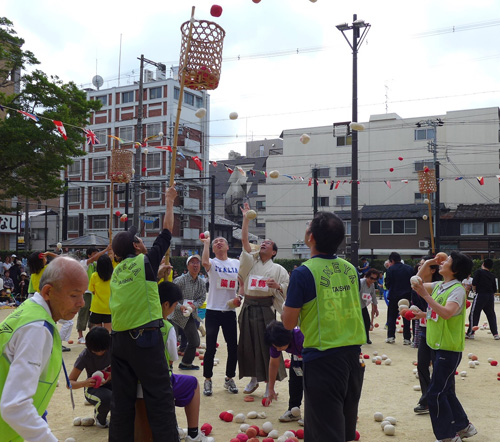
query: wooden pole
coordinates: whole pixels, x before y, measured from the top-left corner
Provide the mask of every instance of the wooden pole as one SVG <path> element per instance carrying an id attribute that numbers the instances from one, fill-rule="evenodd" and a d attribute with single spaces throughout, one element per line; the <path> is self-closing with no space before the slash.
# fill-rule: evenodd
<path id="1" fill-rule="evenodd" d="M 427 196 L 428 203 L 429 223 L 430 232 L 431 244 L 432 253 L 434 256 L 435 252 L 435 246 L 433 229 L 432 210 L 430 199 L 430 193 L 428 193 Z"/>
<path id="2" fill-rule="evenodd" d="M 112 243 L 112 230 L 113 218 L 114 198 L 114 183 L 111 179 L 110 190 L 110 210 L 109 229 L 109 240 L 110 246 Z"/>

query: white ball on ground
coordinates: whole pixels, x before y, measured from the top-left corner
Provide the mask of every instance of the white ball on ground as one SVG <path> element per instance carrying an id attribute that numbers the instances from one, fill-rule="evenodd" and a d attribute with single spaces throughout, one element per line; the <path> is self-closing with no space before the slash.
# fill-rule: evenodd
<path id="1" fill-rule="evenodd" d="M 381 425 L 382 431 L 386 425 L 390 425 L 390 422 L 386 420 L 383 420 L 380 425 Z"/>
<path id="2" fill-rule="evenodd" d="M 414 391 L 421 391 L 421 389 L 420 385 L 414 385 L 413 388 Z"/>
<path id="3" fill-rule="evenodd" d="M 388 358 L 387 358 L 384 362 L 384 364 L 389 366 L 390 364 L 391 366 L 392 360 Z"/>
<path id="4" fill-rule="evenodd" d="M 287 436 L 286 438 L 283 434 L 281 437 L 280 435 L 277 439 L 277 442 L 286 442 L 287 438 Z"/>
<path id="5" fill-rule="evenodd" d="M 257 417 L 257 412 L 255 411 L 251 411 L 247 413 L 247 418 L 252 419 L 258 418 Z"/>
<path id="6" fill-rule="evenodd" d="M 395 435 L 395 427 L 393 425 L 389 424 L 384 427 L 384 432 L 386 435 L 393 436 Z"/>
<path id="7" fill-rule="evenodd" d="M 373 354 L 374 356 L 378 355 L 378 351 L 374 351 Z"/>
<path id="8" fill-rule="evenodd" d="M 72 437 L 68 437 L 70 438 L 66 438 L 65 441 L 66 442 L 76 442 L 76 439 Z"/>
<path id="9" fill-rule="evenodd" d="M 461 377 L 464 378 L 467 376 L 467 372 L 465 371 L 461 371 L 460 374 Z"/>
<path id="10" fill-rule="evenodd" d="M 301 412 L 300 413 L 300 408 L 298 407 L 294 407 L 290 410 L 293 416 L 296 417 L 300 416 Z"/>
<path id="11" fill-rule="evenodd" d="M 235 416 L 234 417 L 234 422 L 239 423 L 244 423 L 246 418 L 245 414 L 241 413 L 240 413 Z"/>
<path id="12" fill-rule="evenodd" d="M 81 417 L 76 417 L 75 419 L 74 417 L 73 424 L 75 426 L 80 426 L 81 424 Z"/>
<path id="13" fill-rule="evenodd" d="M 476 366 L 474 361 L 469 361 L 469 364 L 468 364 L 470 368 L 475 368 L 475 366 Z"/>
<path id="14" fill-rule="evenodd" d="M 487 362 L 488 360 L 488 363 L 490 363 L 495 359 L 491 358 L 488 358 Z"/>
<path id="15" fill-rule="evenodd" d="M 383 420 L 383 414 L 380 412 L 375 412 L 374 415 L 374 420 L 377 422 L 382 422 Z"/>
<path id="16" fill-rule="evenodd" d="M 267 433 L 271 432 L 273 429 L 273 424 L 270 422 L 266 422 L 262 425 L 262 429 Z"/>
<path id="17" fill-rule="evenodd" d="M 386 420 L 392 425 L 396 425 L 397 420 L 396 419 L 396 418 L 389 416 L 384 419 Z"/>
<path id="18" fill-rule="evenodd" d="M 475 362 L 474 360 L 474 364 L 477 366 L 480 365 L 480 362 L 476 360 Z"/>
<path id="19" fill-rule="evenodd" d="M 295 435 L 292 431 L 288 431 L 288 430 L 283 433 L 283 436 L 287 438 L 294 437 L 295 437 Z"/>
<path id="20" fill-rule="evenodd" d="M 81 419 L 81 425 L 84 426 L 93 426 L 95 422 L 93 417 L 86 417 Z"/>
<path id="21" fill-rule="evenodd" d="M 257 417 L 263 419 L 267 418 L 267 414 L 264 412 L 258 412 L 257 415 Z"/>
<path id="22" fill-rule="evenodd" d="M 384 353 L 381 357 L 382 360 L 384 360 L 388 359 L 388 356 L 385 354 Z"/>
<path id="23" fill-rule="evenodd" d="M 248 424 L 244 424 L 240 425 L 240 432 L 241 432 L 245 433 L 248 429 L 251 426 Z"/>
<path id="24" fill-rule="evenodd" d="M 277 439 L 279 436 L 279 431 L 275 429 L 273 429 L 273 430 L 269 432 L 268 437 L 275 439 Z"/>
<path id="25" fill-rule="evenodd" d="M 418 369 L 416 368 L 414 368 L 413 371 L 414 374 L 417 374 L 418 373 Z"/>
<path id="26" fill-rule="evenodd" d="M 468 359 L 471 359 L 474 354 L 472 353 L 468 353 Z"/>

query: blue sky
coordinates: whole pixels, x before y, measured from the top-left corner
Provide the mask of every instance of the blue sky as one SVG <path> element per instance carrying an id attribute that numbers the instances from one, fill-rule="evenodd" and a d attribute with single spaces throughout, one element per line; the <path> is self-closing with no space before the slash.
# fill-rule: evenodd
<path id="1" fill-rule="evenodd" d="M 225 159 L 230 149 L 244 153 L 245 140 L 277 137 L 284 129 L 318 126 L 349 120 L 351 116 L 352 60 L 351 50 L 335 25 L 344 22 L 351 23 L 354 12 L 372 26 L 359 53 L 358 71 L 359 121 L 367 121 L 372 114 L 395 112 L 403 118 L 440 114 L 450 110 L 497 106 L 500 102 L 500 4 L 495 0 L 402 2 L 393 0 L 340 2 L 329 0 L 262 0 L 258 5 L 249 0 L 223 0 L 215 2 L 223 7 L 221 18 L 211 18 L 209 10 L 214 2 L 203 0 L 158 2 L 75 0 L 67 2 L 52 0 L 19 2 L 0 0 L 1 14 L 13 21 L 17 33 L 26 40 L 25 48 L 32 50 L 41 62 L 40 69 L 87 88 L 96 72 L 105 79 L 104 87 L 117 85 L 120 38 L 122 34 L 121 85 L 138 79 L 139 55 L 170 66 L 178 64 L 181 34 L 180 25 L 190 17 L 191 5 L 196 6 L 195 18 L 214 20 L 226 30 L 220 87 L 212 92 L 211 159 Z M 238 120 L 228 120 L 231 111 L 239 112 Z"/>

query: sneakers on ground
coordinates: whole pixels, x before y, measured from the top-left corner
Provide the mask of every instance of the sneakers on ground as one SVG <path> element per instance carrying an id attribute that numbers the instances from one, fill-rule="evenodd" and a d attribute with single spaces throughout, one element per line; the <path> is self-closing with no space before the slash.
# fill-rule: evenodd
<path id="1" fill-rule="evenodd" d="M 230 392 L 230 393 L 237 394 L 238 392 L 238 388 L 237 388 L 233 379 L 234 378 L 226 378 L 224 384 L 224 388 Z"/>
<path id="2" fill-rule="evenodd" d="M 403 345 L 409 345 L 413 344 L 411 342 L 411 340 L 404 339 L 403 341 Z"/>
<path id="3" fill-rule="evenodd" d="M 474 340 L 475 338 L 474 334 L 466 334 L 465 337 L 465 339 Z"/>
<path id="4" fill-rule="evenodd" d="M 388 337 L 385 341 L 386 343 L 393 344 L 395 343 L 395 338 L 393 337 Z"/>
<path id="5" fill-rule="evenodd" d="M 244 394 L 250 394 L 254 392 L 259 386 L 259 383 L 258 383 L 256 378 L 252 377 L 250 383 L 246 386 L 244 390 Z"/>
<path id="6" fill-rule="evenodd" d="M 86 342 L 84 337 L 80 337 L 77 342 L 79 343 L 77 344 L 85 344 Z"/>
<path id="7" fill-rule="evenodd" d="M 495 340 L 500 340 L 500 335 L 497 334 L 493 336 Z"/>
<path id="8" fill-rule="evenodd" d="M 191 364 L 185 364 L 181 362 L 178 367 L 181 370 L 199 370 L 200 368 L 199 366 Z"/>
<path id="9" fill-rule="evenodd" d="M 193 438 L 188 435 L 185 439 L 186 442 L 213 442 L 216 440 L 212 437 L 206 436 L 201 432 L 199 432 L 197 436 L 194 438 Z"/>
<path id="10" fill-rule="evenodd" d="M 297 422 L 300 426 L 304 426 L 304 421 L 302 418 L 297 421 Z"/>
<path id="11" fill-rule="evenodd" d="M 205 380 L 204 383 L 204 389 L 203 394 L 206 396 L 211 396 L 212 394 L 212 381 L 210 380 Z"/>
<path id="12" fill-rule="evenodd" d="M 469 423 L 467 427 L 462 430 L 461 429 L 458 433 L 458 436 L 462 439 L 468 438 L 473 436 L 477 434 L 477 430 L 472 423 Z"/>
<path id="13" fill-rule="evenodd" d="M 280 422 L 285 422 L 298 421 L 301 419 L 301 415 L 295 416 L 292 414 L 291 410 L 287 410 L 279 419 Z"/>
<path id="14" fill-rule="evenodd" d="M 440 440 L 436 440 L 436 442 L 462 442 L 462 440 L 458 434 L 456 436 L 452 438 L 448 438 Z"/>
<path id="15" fill-rule="evenodd" d="M 96 426 L 100 428 L 108 428 L 109 426 L 109 420 L 106 420 L 105 424 L 101 424 L 96 418 L 95 422 Z"/>
<path id="16" fill-rule="evenodd" d="M 71 349 L 67 347 L 66 348 L 63 344 L 62 348 L 62 352 L 67 352 L 71 351 Z"/>
<path id="17" fill-rule="evenodd" d="M 429 413 L 429 407 L 425 405 L 418 404 L 414 409 L 414 412 L 417 414 L 425 414 Z"/>

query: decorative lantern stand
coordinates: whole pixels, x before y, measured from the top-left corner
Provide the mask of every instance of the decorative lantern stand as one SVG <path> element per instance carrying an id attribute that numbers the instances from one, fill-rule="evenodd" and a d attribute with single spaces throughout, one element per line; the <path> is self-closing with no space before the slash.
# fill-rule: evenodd
<path id="1" fill-rule="evenodd" d="M 435 245 L 433 227 L 432 211 L 430 197 L 431 194 L 437 192 L 436 174 L 434 169 L 426 169 L 418 171 L 419 185 L 419 190 L 421 194 L 427 195 L 427 199 L 423 201 L 428 205 L 428 214 L 430 233 L 432 254 L 435 254 Z"/>
<path id="2" fill-rule="evenodd" d="M 132 176 L 133 152 L 127 149 L 123 149 L 119 148 L 113 148 L 111 152 L 110 177 L 111 182 L 110 189 L 110 212 L 109 235 L 109 240 L 111 245 L 112 239 L 113 210 L 114 208 L 114 184 L 116 183 L 125 184 L 130 182 Z M 128 212 L 128 208 L 126 208 L 126 212 Z"/>

